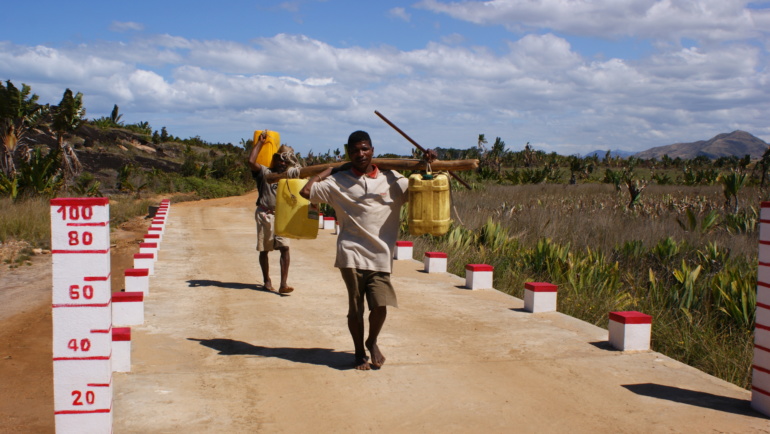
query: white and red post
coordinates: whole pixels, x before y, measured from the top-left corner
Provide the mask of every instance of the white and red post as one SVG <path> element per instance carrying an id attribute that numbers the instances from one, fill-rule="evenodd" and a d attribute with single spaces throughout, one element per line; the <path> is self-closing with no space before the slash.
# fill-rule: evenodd
<path id="1" fill-rule="evenodd" d="M 751 407 L 766 415 L 770 415 L 770 202 L 761 202 L 760 211 L 759 248 L 756 305 L 756 315 L 754 335 L 754 353 L 752 367 L 752 384 Z"/>
<path id="2" fill-rule="evenodd" d="M 112 350 L 109 203 L 108 198 L 60 198 L 51 200 L 52 258 L 52 314 L 53 338 L 54 406 L 56 433 L 102 432 L 110 433 L 112 429 L 112 375 L 111 356 Z"/>

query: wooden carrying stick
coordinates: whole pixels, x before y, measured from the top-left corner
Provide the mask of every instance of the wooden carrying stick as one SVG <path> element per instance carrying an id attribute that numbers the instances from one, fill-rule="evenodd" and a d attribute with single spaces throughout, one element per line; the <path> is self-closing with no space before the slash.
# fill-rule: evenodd
<path id="1" fill-rule="evenodd" d="M 371 163 L 383 170 L 423 170 L 427 169 L 427 164 L 425 160 L 373 158 Z M 437 160 L 430 164 L 431 171 L 456 170 L 454 171 L 472 170 L 478 168 L 478 160 L 474 159 L 469 159 L 465 160 L 451 160 L 443 161 Z M 350 162 L 338 162 L 311 166 L 301 168 L 299 174 L 299 178 L 307 178 L 319 174 L 329 167 L 339 167 Z M 266 178 L 267 182 L 274 183 L 281 179 L 288 178 L 287 172 L 281 173 L 271 173 Z"/>
<path id="2" fill-rule="evenodd" d="M 404 132 L 389 120 L 383 115 L 376 110 L 375 109 L 375 114 L 379 117 L 385 122 L 398 132 L 424 154 L 427 153 L 426 149 L 421 146 Z M 467 188 L 472 189 L 470 185 L 469 185 L 463 180 L 451 171 L 448 171 L 448 173 Z"/>

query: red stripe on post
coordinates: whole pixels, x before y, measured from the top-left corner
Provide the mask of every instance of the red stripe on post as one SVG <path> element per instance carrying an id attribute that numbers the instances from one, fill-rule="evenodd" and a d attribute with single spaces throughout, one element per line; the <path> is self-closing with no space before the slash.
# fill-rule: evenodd
<path id="1" fill-rule="evenodd" d="M 335 220 L 335 217 L 324 217 L 325 222 L 327 220 L 331 220 L 329 221 Z"/>
<path id="2" fill-rule="evenodd" d="M 69 308 L 92 307 L 105 307 L 109 306 L 110 302 L 108 300 L 108 302 L 101 304 L 102 303 L 88 304 L 74 304 L 70 303 L 60 304 L 52 304 L 52 308 Z"/>
<path id="3" fill-rule="evenodd" d="M 447 258 L 447 254 L 443 252 L 425 252 L 425 256 L 429 258 Z"/>
<path id="4" fill-rule="evenodd" d="M 616 322 L 624 324 L 651 324 L 652 316 L 635 311 L 625 311 L 623 312 L 609 312 L 609 319 Z"/>
<path id="5" fill-rule="evenodd" d="M 110 252 L 110 248 L 105 250 L 52 250 L 51 253 L 54 254 L 106 254 Z"/>
<path id="6" fill-rule="evenodd" d="M 84 277 L 84 281 L 105 281 L 109 279 L 111 274 L 110 272 L 107 276 L 88 276 Z"/>
<path id="7" fill-rule="evenodd" d="M 770 392 L 768 392 L 758 387 L 752 385 L 751 387 L 752 391 L 756 391 L 767 396 L 770 396 Z"/>
<path id="8" fill-rule="evenodd" d="M 67 223 L 66 226 L 77 227 L 103 227 L 107 226 L 107 222 L 99 222 L 97 223 Z"/>
<path id="9" fill-rule="evenodd" d="M 752 368 L 764 373 L 770 374 L 770 369 L 765 368 L 757 366 L 752 364 Z"/>
<path id="10" fill-rule="evenodd" d="M 413 242 L 409 241 L 397 241 L 396 244 L 396 246 L 401 247 L 413 247 Z"/>
<path id="11" fill-rule="evenodd" d="M 756 306 L 765 309 L 770 309 L 770 306 L 762 303 L 758 303 L 757 301 Z"/>
<path id="12" fill-rule="evenodd" d="M 770 201 L 764 201 L 762 202 L 761 203 L 761 208 L 770 208 Z"/>
<path id="13" fill-rule="evenodd" d="M 125 276 L 138 277 L 149 276 L 149 269 L 126 269 L 124 273 L 125 273 Z"/>
<path id="14" fill-rule="evenodd" d="M 131 328 L 114 328 L 112 334 L 112 341 L 131 341 Z"/>
<path id="15" fill-rule="evenodd" d="M 763 266 L 770 266 L 770 263 L 766 262 L 759 261 L 758 264 L 758 265 Z"/>
<path id="16" fill-rule="evenodd" d="M 525 289 L 535 292 L 557 292 L 558 288 L 557 285 L 545 282 L 525 282 Z"/>
<path id="17" fill-rule="evenodd" d="M 51 199 L 50 204 L 53 205 L 62 205 L 66 206 L 70 205 L 81 206 L 94 206 L 109 205 L 109 198 L 101 198 L 59 198 Z"/>
<path id="18" fill-rule="evenodd" d="M 770 349 L 767 348 L 756 344 L 754 346 L 755 348 L 766 352 L 770 352 Z"/>
<path id="19" fill-rule="evenodd" d="M 467 264 L 465 267 L 466 270 L 476 272 L 491 271 L 489 272 L 493 271 L 493 267 L 491 265 L 485 264 Z"/>
<path id="20" fill-rule="evenodd" d="M 157 243 L 143 242 L 141 243 L 139 243 L 139 247 L 142 248 L 157 248 Z"/>
<path id="21" fill-rule="evenodd" d="M 61 415 L 78 414 L 82 414 L 105 413 L 110 413 L 112 409 L 101 409 L 97 410 L 81 410 L 83 411 L 69 410 L 55 411 L 55 415 Z"/>
<path id="22" fill-rule="evenodd" d="M 144 293 L 139 291 L 135 291 L 131 292 L 116 292 L 112 294 L 112 299 L 113 303 L 118 302 L 142 302 L 144 297 Z"/>
<path id="23" fill-rule="evenodd" d="M 134 254 L 134 259 L 154 259 L 154 254 L 152 253 L 136 253 L 138 254 Z"/>
<path id="24" fill-rule="evenodd" d="M 758 329 L 766 330 L 770 331 L 770 327 L 760 324 L 756 323 L 755 326 L 755 328 L 760 328 Z"/>

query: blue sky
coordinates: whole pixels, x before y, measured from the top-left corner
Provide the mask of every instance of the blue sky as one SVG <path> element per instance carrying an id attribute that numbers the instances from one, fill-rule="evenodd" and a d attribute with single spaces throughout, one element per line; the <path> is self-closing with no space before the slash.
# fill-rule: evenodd
<path id="1" fill-rule="evenodd" d="M 66 88 L 83 93 L 88 118 L 106 116 L 117 103 L 126 123 L 144 121 L 184 138 L 198 136 L 209 142 L 237 143 L 263 128 L 279 131 L 282 141 L 304 154 L 339 148 L 352 130 L 363 129 L 371 133 L 376 153 L 410 154 L 411 145 L 373 113 L 377 109 L 424 147 L 474 147 L 479 134 L 502 138 L 510 150 L 521 150 L 527 141 L 538 149 L 568 155 L 608 149 L 638 151 L 674 143 L 709 139 L 717 134 L 742 129 L 770 142 L 770 77 L 768 47 L 770 40 L 770 2 L 730 0 L 527 0 L 455 1 L 434 0 L 369 2 L 348 0 L 246 1 L 189 1 L 47 1 L 5 3 L 0 20 L 0 79 L 29 84 L 44 103 L 57 104 Z"/>

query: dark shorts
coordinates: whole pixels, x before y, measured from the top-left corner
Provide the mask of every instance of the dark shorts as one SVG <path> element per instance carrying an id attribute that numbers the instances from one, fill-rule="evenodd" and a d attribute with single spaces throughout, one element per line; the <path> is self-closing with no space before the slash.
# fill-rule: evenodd
<path id="1" fill-rule="evenodd" d="M 370 310 L 376 307 L 385 306 L 390 306 L 397 307 L 397 300 L 395 291 L 390 281 L 390 273 L 348 268 L 341 268 L 340 271 L 348 291 L 349 309 L 348 315 L 362 314 L 364 309 L 363 302 L 365 295 Z"/>

